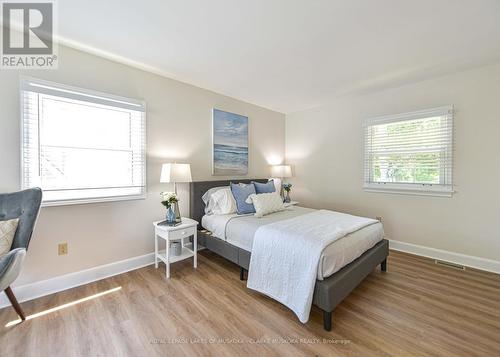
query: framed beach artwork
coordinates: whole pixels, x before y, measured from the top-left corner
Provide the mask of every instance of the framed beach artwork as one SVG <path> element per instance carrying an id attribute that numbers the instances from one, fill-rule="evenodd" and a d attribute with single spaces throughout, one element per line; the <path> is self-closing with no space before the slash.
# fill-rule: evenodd
<path id="1" fill-rule="evenodd" d="M 248 172 L 248 117 L 213 108 L 213 175 L 225 176 L 238 175 L 246 175 Z"/>

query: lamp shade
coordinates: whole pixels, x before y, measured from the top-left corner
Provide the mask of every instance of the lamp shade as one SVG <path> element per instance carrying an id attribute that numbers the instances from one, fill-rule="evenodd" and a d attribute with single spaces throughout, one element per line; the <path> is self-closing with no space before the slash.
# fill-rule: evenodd
<path id="1" fill-rule="evenodd" d="M 188 182 L 192 181 L 191 173 L 190 164 L 167 163 L 162 165 L 161 175 L 160 182 L 165 183 Z"/>
<path id="2" fill-rule="evenodd" d="M 292 177 L 292 170 L 290 165 L 274 165 L 276 166 L 271 166 L 271 177 L 281 178 L 285 178 Z"/>

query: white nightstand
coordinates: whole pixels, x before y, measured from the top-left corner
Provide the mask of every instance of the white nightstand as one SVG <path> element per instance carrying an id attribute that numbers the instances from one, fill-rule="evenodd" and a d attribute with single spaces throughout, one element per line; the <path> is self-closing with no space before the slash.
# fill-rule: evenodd
<path id="1" fill-rule="evenodd" d="M 291 201 L 288 203 L 284 203 L 284 207 L 289 207 L 294 206 L 299 204 L 299 202 L 297 201 Z"/>
<path id="2" fill-rule="evenodd" d="M 193 257 L 193 264 L 194 268 L 197 268 L 197 229 L 198 221 L 183 217 L 181 225 L 175 226 L 157 225 L 162 221 L 155 222 L 153 223 L 155 230 L 155 268 L 158 268 L 158 259 L 162 260 L 166 266 L 166 278 L 170 278 L 170 264 L 182 260 Z M 182 251 L 180 256 L 173 256 L 170 251 L 170 243 L 173 241 L 181 241 Z M 159 251 L 158 248 L 158 239 L 163 239 L 166 243 L 166 249 Z M 193 236 L 193 243 L 191 244 L 187 238 Z"/>

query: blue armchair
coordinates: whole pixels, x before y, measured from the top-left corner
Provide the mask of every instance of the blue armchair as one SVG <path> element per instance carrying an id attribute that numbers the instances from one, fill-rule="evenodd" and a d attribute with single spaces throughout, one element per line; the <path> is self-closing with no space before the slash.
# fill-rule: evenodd
<path id="1" fill-rule="evenodd" d="M 0 257 L 0 292 L 4 290 L 12 305 L 21 319 L 25 321 L 25 316 L 10 287 L 15 280 L 19 276 L 29 243 L 31 239 L 37 217 L 39 212 L 42 199 L 42 191 L 38 188 L 34 188 L 14 193 L 4 194 L 0 194 L 0 220 L 6 220 L 19 218 L 17 230 L 13 240 L 10 252 Z"/>

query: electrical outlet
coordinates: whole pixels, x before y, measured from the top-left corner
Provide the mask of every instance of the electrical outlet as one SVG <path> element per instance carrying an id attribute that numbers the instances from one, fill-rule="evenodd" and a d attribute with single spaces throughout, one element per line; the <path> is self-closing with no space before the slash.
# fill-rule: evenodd
<path id="1" fill-rule="evenodd" d="M 68 254 L 68 244 L 66 242 L 58 244 L 58 255 L 64 255 Z"/>
<path id="2" fill-rule="evenodd" d="M 378 216 L 375 218 L 380 222 L 382 222 L 382 217 Z"/>

